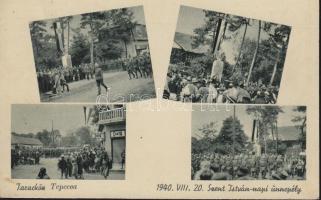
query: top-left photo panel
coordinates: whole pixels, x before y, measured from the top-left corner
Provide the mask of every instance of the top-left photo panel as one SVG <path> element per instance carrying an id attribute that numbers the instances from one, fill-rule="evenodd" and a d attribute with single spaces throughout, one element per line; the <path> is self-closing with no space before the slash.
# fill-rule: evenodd
<path id="1" fill-rule="evenodd" d="M 58 18 L 33 21 L 29 24 L 31 38 L 33 50 L 34 60 L 40 97 L 41 102 L 86 102 L 91 103 L 130 102 L 144 100 L 156 97 L 149 46 L 144 14 L 143 6 L 137 6 L 82 14 L 70 16 L 63 16 Z"/>

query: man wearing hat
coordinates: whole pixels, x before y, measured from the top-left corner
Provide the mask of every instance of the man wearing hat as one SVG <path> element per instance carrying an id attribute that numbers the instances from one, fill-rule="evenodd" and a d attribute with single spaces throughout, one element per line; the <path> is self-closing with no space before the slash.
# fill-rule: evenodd
<path id="1" fill-rule="evenodd" d="M 101 93 L 101 86 L 102 86 L 106 89 L 106 93 L 107 92 L 109 88 L 104 84 L 103 77 L 103 72 L 99 65 L 97 64 L 99 63 L 95 63 L 95 75 L 97 86 L 98 91 L 98 95 L 102 94 Z"/>
<path id="2" fill-rule="evenodd" d="M 206 102 L 208 97 L 209 91 L 207 86 L 206 85 L 206 81 L 204 80 L 200 80 L 197 85 L 198 90 L 197 95 L 198 100 L 203 103 L 204 102 Z"/>
<path id="3" fill-rule="evenodd" d="M 182 89 L 181 96 L 181 100 L 182 98 L 183 102 L 193 102 L 191 101 L 195 100 L 197 93 L 197 88 L 194 84 L 198 82 L 196 78 L 187 77 L 187 82 L 186 86 Z"/>

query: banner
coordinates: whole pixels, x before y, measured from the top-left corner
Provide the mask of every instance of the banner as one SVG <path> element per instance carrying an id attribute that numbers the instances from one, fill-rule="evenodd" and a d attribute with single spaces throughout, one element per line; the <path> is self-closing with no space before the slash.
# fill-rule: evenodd
<path id="1" fill-rule="evenodd" d="M 62 32 L 63 33 L 62 29 L 61 24 L 60 22 L 54 22 L 53 25 L 55 33 L 56 43 L 57 47 L 57 51 L 60 53 L 63 53 L 64 51 L 63 36 Z"/>

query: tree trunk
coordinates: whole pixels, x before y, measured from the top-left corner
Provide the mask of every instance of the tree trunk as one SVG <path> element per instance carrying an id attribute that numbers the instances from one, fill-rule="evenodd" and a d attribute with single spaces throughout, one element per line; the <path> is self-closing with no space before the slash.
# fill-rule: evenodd
<path id="1" fill-rule="evenodd" d="M 127 42 L 124 40 L 125 53 L 125 57 L 128 58 L 128 51 L 127 46 Z"/>
<path id="2" fill-rule="evenodd" d="M 258 34 L 256 48 L 252 61 L 249 71 L 249 72 L 246 83 L 248 85 L 250 80 L 252 71 L 257 57 L 257 52 L 258 54 L 260 40 L 261 28 L 261 21 L 259 20 Z"/>
<path id="3" fill-rule="evenodd" d="M 279 63 L 280 53 L 281 53 L 278 49 L 277 56 L 274 66 L 272 74 L 269 85 L 271 86 L 273 83 L 277 69 L 278 63 Z"/>
<path id="4" fill-rule="evenodd" d="M 222 22 L 222 20 L 223 19 L 219 18 L 217 24 L 216 30 L 213 31 L 213 47 L 212 52 L 214 55 L 216 47 L 217 46 L 218 38 Z"/>
<path id="5" fill-rule="evenodd" d="M 241 44 L 239 52 L 235 65 L 234 64 L 232 72 L 234 72 L 235 68 L 238 64 L 240 60 L 242 50 L 245 38 L 247 32 L 248 22 L 246 22 L 245 25 L 245 27 L 243 35 Z"/>
<path id="6" fill-rule="evenodd" d="M 69 49 L 70 35 L 70 22 L 69 18 L 67 23 L 68 27 L 68 30 L 67 35 L 68 33 L 67 40 L 67 48 L 66 51 L 68 55 L 69 53 Z"/>
<path id="7" fill-rule="evenodd" d="M 271 127 L 271 131 L 273 143 L 275 141 L 274 132 L 274 124 L 272 122 Z"/>

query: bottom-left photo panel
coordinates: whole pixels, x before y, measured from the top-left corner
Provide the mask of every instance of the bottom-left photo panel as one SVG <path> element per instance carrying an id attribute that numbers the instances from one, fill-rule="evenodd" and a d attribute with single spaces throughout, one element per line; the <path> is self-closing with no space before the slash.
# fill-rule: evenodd
<path id="1" fill-rule="evenodd" d="M 11 179 L 64 179 L 97 180 L 125 180 L 126 153 L 126 106 L 122 104 L 85 105 L 75 104 L 13 104 L 11 108 Z"/>

